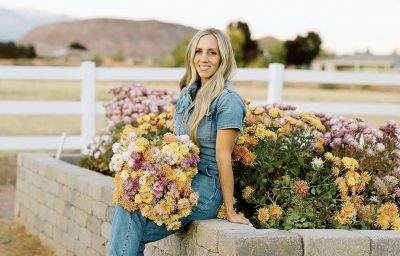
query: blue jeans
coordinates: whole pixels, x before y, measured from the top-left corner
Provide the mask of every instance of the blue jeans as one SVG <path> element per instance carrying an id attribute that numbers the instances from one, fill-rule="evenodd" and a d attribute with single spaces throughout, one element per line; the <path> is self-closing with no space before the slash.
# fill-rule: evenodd
<path id="1" fill-rule="evenodd" d="M 109 256 L 130 256 L 143 255 L 145 244 L 151 242 L 160 240 L 178 231 L 168 231 L 164 225 L 160 226 L 148 219 L 142 216 L 139 211 L 131 212 L 127 211 L 119 205 L 116 205 L 113 215 L 109 252 Z M 199 172 L 194 178 L 192 182 L 192 187 L 194 191 L 199 192 L 199 200 L 197 205 L 192 209 L 192 213 L 188 216 L 181 219 L 182 224 L 181 229 L 187 226 L 191 221 L 209 219 L 215 218 L 222 203 L 222 194 L 217 177 L 207 172 L 207 167 L 203 172 L 199 168 Z"/>

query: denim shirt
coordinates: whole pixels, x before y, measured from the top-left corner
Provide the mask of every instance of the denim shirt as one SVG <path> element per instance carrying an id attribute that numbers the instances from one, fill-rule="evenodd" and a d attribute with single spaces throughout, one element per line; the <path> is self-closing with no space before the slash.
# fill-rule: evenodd
<path id="1" fill-rule="evenodd" d="M 212 101 L 208 112 L 201 121 L 197 130 L 197 142 L 200 149 L 200 161 L 198 167 L 199 171 L 209 176 L 213 176 L 215 180 L 214 185 L 220 188 L 218 173 L 218 169 L 216 161 L 216 138 L 217 130 L 231 128 L 241 130 L 243 125 L 243 121 L 246 114 L 246 110 L 244 100 L 232 86 L 230 82 L 225 82 L 224 88 L 217 98 Z M 176 106 L 176 110 L 174 118 L 175 122 L 175 134 L 178 135 L 188 134 L 188 121 L 193 111 L 195 103 L 193 100 L 198 84 L 199 83 L 195 83 L 182 89 Z M 187 115 L 184 114 L 188 111 Z"/>

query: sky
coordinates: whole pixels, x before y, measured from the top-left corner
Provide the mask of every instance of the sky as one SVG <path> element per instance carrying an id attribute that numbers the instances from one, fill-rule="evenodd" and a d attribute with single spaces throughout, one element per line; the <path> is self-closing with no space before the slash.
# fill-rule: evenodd
<path id="1" fill-rule="evenodd" d="M 248 23 L 254 39 L 266 36 L 273 36 L 282 40 L 294 39 L 298 35 L 305 35 L 309 31 L 315 31 L 321 36 L 323 43 L 323 48 L 341 54 L 349 54 L 368 50 L 375 54 L 392 54 L 395 50 L 400 54 L 400 0 L 268 0 L 205 0 L 199 1 L 187 0 L 67 0 L 0 0 L 0 6 L 8 8 L 15 8 L 26 7 L 79 18 L 118 18 L 138 20 L 144 20 L 155 19 L 161 21 L 180 24 L 200 29 L 208 27 L 213 27 L 225 30 L 228 24 L 233 21 L 242 21 Z"/>

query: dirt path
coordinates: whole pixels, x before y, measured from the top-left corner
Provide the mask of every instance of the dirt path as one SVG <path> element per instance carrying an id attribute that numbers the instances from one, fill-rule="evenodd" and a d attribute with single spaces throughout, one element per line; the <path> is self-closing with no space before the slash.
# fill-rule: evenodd
<path id="1" fill-rule="evenodd" d="M 13 216 L 13 207 L 15 195 L 15 185 L 0 185 L 0 256 L 54 256 L 53 252 L 41 245 L 39 239 L 26 233 L 24 226 L 12 220 Z"/>

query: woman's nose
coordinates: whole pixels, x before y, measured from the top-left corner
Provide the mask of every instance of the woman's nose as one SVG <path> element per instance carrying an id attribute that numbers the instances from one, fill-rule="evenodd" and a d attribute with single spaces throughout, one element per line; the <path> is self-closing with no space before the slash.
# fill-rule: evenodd
<path id="1" fill-rule="evenodd" d="M 207 62 L 208 60 L 208 58 L 207 53 L 203 52 L 200 57 L 200 61 L 203 62 Z"/>

